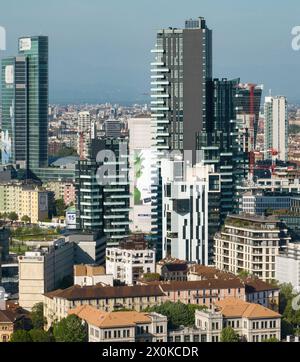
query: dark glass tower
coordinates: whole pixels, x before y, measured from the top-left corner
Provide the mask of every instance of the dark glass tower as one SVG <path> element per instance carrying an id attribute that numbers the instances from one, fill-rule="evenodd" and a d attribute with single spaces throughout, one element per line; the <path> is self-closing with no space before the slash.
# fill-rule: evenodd
<path id="1" fill-rule="evenodd" d="M 158 31 L 154 53 L 155 59 L 152 64 L 151 87 L 152 99 L 151 104 L 152 120 L 155 131 L 154 136 L 157 150 L 161 151 L 168 150 L 192 150 L 194 162 L 196 158 L 196 139 L 201 132 L 206 121 L 206 82 L 212 78 L 212 31 L 207 28 L 205 18 L 199 18 L 195 20 L 187 20 L 185 29 L 170 28 Z"/>
<path id="2" fill-rule="evenodd" d="M 2 107 L 3 111 L 2 120 L 2 138 L 3 142 L 2 153 L 2 164 L 16 164 L 25 169 L 33 171 L 48 166 L 48 53 L 48 37 L 42 36 L 19 38 L 19 56 L 5 59 L 2 62 Z"/>
<path id="3" fill-rule="evenodd" d="M 2 140 L 3 144 L 2 151 L 2 164 L 17 164 L 26 169 L 28 147 L 27 136 L 27 59 L 24 57 L 10 57 L 12 58 L 3 59 L 2 64 Z"/>
<path id="4" fill-rule="evenodd" d="M 29 169 L 33 170 L 41 168 L 48 167 L 48 37 L 44 36 L 33 36 L 35 37 L 21 38 L 19 40 L 19 54 L 26 57 L 28 66 L 27 71 L 28 82 L 27 89 L 28 121 L 28 163 Z"/>

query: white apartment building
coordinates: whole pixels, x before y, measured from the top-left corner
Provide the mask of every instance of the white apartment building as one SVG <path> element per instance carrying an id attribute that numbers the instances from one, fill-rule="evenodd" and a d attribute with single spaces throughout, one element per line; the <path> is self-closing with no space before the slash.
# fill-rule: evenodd
<path id="1" fill-rule="evenodd" d="M 147 248 L 145 244 L 142 246 L 137 247 L 133 242 L 124 246 L 108 248 L 106 250 L 106 274 L 112 274 L 114 279 L 126 284 L 127 285 L 134 285 L 139 278 L 144 274 L 151 273 L 155 273 L 155 251 Z"/>
<path id="2" fill-rule="evenodd" d="M 208 228 L 208 197 L 210 181 L 210 176 L 217 177 L 212 166 L 205 166 L 198 164 L 193 167 L 179 158 L 172 160 L 165 159 L 161 161 L 162 187 L 162 200 L 163 208 L 162 225 L 163 243 L 162 247 L 163 251 L 163 258 L 172 257 L 190 262 L 195 262 L 201 264 L 208 265 L 209 255 Z"/>
<path id="3" fill-rule="evenodd" d="M 288 243 L 287 247 L 283 252 L 276 256 L 276 274 L 275 272 L 276 277 L 275 279 L 282 283 L 290 283 L 294 286 L 295 291 L 300 292 L 300 243 Z"/>
<path id="4" fill-rule="evenodd" d="M 132 221 L 132 230 L 135 232 L 139 232 L 150 233 L 152 228 L 151 221 L 151 171 L 153 163 L 152 138 L 151 134 L 152 130 L 151 123 L 151 118 L 146 117 L 144 118 L 138 117 L 140 118 L 131 118 L 128 120 L 129 140 L 130 164 L 130 170 L 129 174 L 131 198 L 130 203 L 131 209 L 130 214 L 130 218 Z"/>
<path id="5" fill-rule="evenodd" d="M 221 232 L 215 235 L 215 264 L 216 268 L 237 274 L 242 271 L 246 271 L 253 275 L 257 276 L 264 281 L 273 281 L 276 277 L 275 272 L 276 258 L 281 250 L 285 247 L 290 240 L 285 226 L 277 219 L 273 217 L 261 217 L 246 215 L 229 215 Z"/>
<path id="6" fill-rule="evenodd" d="M 19 305 L 26 310 L 31 310 L 33 306 L 37 303 L 43 302 L 44 299 L 43 294 L 58 288 L 61 281 L 66 277 L 72 277 L 73 273 L 74 257 L 74 243 L 66 243 L 64 239 L 58 239 L 48 248 L 45 247 L 33 252 L 26 252 L 24 256 L 19 256 Z"/>
<path id="7" fill-rule="evenodd" d="M 75 314 L 88 325 L 88 334 L 89 342 L 105 342 L 109 343 L 114 342 L 167 342 L 167 327 L 168 321 L 166 317 L 156 313 L 141 313 L 132 311 L 118 312 L 104 312 L 87 305 L 83 305 L 69 311 L 69 315 Z"/>
<path id="8" fill-rule="evenodd" d="M 284 161 L 288 161 L 288 122 L 287 101 L 286 97 L 280 96 L 272 97 L 274 96 L 269 96 L 265 98 L 264 112 L 265 114 L 265 157 L 268 158 L 272 157 L 268 151 L 268 150 L 273 149 L 278 152 L 277 159 Z"/>
<path id="9" fill-rule="evenodd" d="M 227 298 L 221 301 L 215 303 L 215 308 L 210 310 L 196 311 L 195 316 L 195 327 L 207 332 L 207 342 L 220 342 L 222 329 L 229 326 L 232 327 L 239 336 L 242 341 L 251 342 L 263 342 L 268 339 L 275 338 L 279 341 L 281 340 L 281 315 L 258 304 L 249 303 L 236 298 Z"/>

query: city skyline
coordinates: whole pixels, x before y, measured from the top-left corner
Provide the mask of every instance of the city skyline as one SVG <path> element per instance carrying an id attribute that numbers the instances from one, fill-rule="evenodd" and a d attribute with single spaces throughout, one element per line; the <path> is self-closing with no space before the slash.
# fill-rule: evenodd
<path id="1" fill-rule="evenodd" d="M 18 14 L 14 12 L 15 0 L 3 5 L 3 17 L 0 17 L 0 25 L 6 28 L 7 36 L 7 51 L 1 51 L 0 57 L 3 58 L 16 53 L 15 39 L 22 36 L 43 34 L 49 36 L 50 56 L 49 72 L 50 78 L 50 102 L 59 103 L 93 103 L 109 101 L 118 103 L 149 102 L 150 82 L 149 65 L 151 61 L 151 51 L 156 31 L 169 26 L 182 27 L 185 19 L 203 16 L 209 21 L 210 26 L 213 30 L 214 48 L 213 76 L 233 78 L 240 77 L 243 82 L 264 83 L 266 95 L 271 88 L 274 95 L 286 95 L 291 103 L 300 100 L 300 95 L 296 94 L 299 81 L 297 69 L 300 53 L 292 49 L 291 43 L 293 38 L 291 32 L 298 22 L 295 9 L 296 5 L 290 1 L 275 8 L 270 7 L 270 1 L 266 1 L 262 4 L 257 1 L 246 4 L 237 3 L 232 0 L 233 6 L 219 2 L 218 13 L 214 6 L 207 1 L 203 1 L 201 6 L 195 0 L 183 5 L 176 1 L 172 1 L 172 8 L 166 3 L 160 4 L 158 15 L 155 7 L 151 8 L 143 1 L 132 1 L 130 5 L 115 0 L 108 4 L 90 1 L 88 7 L 78 1 L 66 1 L 60 6 L 56 1 L 41 6 L 37 1 L 32 0 L 25 4 L 18 4 Z M 35 19 L 43 19 L 37 26 Z M 109 30 L 109 37 L 104 35 Z"/>

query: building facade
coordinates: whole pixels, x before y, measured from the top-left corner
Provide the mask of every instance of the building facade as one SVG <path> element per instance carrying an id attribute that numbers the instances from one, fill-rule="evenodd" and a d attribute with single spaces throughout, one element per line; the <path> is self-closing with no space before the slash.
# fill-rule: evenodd
<path id="1" fill-rule="evenodd" d="M 265 98 L 265 104 L 264 108 L 265 118 L 265 145 L 266 151 L 265 158 L 271 158 L 269 150 L 272 149 L 278 153 L 278 159 L 284 161 L 288 161 L 288 137 L 289 133 L 288 128 L 288 124 L 287 100 L 284 96 L 272 97 L 270 96 Z"/>
<path id="2" fill-rule="evenodd" d="M 64 278 L 73 276 L 74 254 L 74 247 L 73 243 L 67 243 L 62 239 L 57 239 L 50 248 L 44 249 L 46 248 L 33 252 L 26 252 L 25 255 L 18 258 L 19 264 L 19 305 L 26 310 L 31 310 L 34 305 L 43 301 L 43 294 L 57 289 Z"/>
<path id="3" fill-rule="evenodd" d="M 225 224 L 221 232 L 216 234 L 215 239 L 215 261 L 217 269 L 228 271 L 237 274 L 244 271 L 256 276 L 265 281 L 270 281 L 275 280 L 275 273 L 276 257 L 279 253 L 287 244 L 290 239 L 285 225 L 277 219 L 273 217 L 261 217 L 245 215 L 230 215 L 226 220 Z"/>
<path id="4" fill-rule="evenodd" d="M 84 305 L 70 311 L 69 314 L 75 314 L 87 324 L 88 330 L 89 342 L 120 342 L 124 343 L 129 342 L 167 342 L 167 335 L 168 331 L 167 326 L 167 317 L 154 313 L 120 312 L 104 312 L 90 306 Z"/>
<path id="5" fill-rule="evenodd" d="M 108 274 L 112 274 L 114 279 L 118 281 L 127 285 L 134 285 L 140 279 L 143 274 L 150 274 L 155 273 L 155 251 L 148 248 L 146 243 L 139 246 L 132 243 L 123 243 L 119 247 L 109 248 L 106 249 L 106 269 Z"/>
<path id="6" fill-rule="evenodd" d="M 281 283 L 289 283 L 293 285 L 294 289 L 298 292 L 300 291 L 300 243 L 289 243 L 286 249 L 278 255 L 276 257 L 276 279 Z"/>
<path id="7" fill-rule="evenodd" d="M 180 158 L 172 160 L 162 160 L 161 164 L 162 168 L 162 189 L 163 211 L 163 221 L 162 226 L 163 234 L 163 257 L 172 257 L 186 261 L 209 265 L 209 240 L 208 236 L 209 218 L 209 193 L 220 193 L 220 179 L 219 175 L 214 173 L 213 167 L 198 164 L 192 167 Z M 214 184 L 213 180 L 217 180 L 217 185 Z"/>
<path id="8" fill-rule="evenodd" d="M 196 327 L 206 331 L 207 333 L 207 342 L 221 342 L 221 333 L 224 327 L 232 327 L 239 337 L 241 341 L 252 342 L 264 342 L 271 338 L 276 338 L 279 342 L 281 339 L 281 315 L 258 304 L 248 303 L 239 299 L 229 298 L 216 303 L 214 308 L 210 310 L 196 311 L 195 317 Z"/>
<path id="9" fill-rule="evenodd" d="M 48 218 L 48 191 L 40 187 L 33 185 L 28 185 L 20 183 L 2 183 L 0 186 L 0 212 L 9 214 L 9 213 L 13 212 L 17 213 L 19 221 L 25 216 L 29 216 L 31 223 L 37 224 L 39 221 L 43 221 Z"/>

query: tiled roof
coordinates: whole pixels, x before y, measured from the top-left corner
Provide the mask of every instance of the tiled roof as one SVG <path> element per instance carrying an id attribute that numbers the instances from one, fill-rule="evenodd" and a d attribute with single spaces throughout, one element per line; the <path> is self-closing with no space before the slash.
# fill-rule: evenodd
<path id="1" fill-rule="evenodd" d="M 240 288 L 244 288 L 244 284 L 238 279 L 227 280 L 213 279 L 207 280 L 193 281 L 171 282 L 164 283 L 164 282 L 158 283 L 164 291 L 188 290 L 215 289 L 227 289 Z"/>
<path id="2" fill-rule="evenodd" d="M 280 318 L 281 315 L 269 309 L 258 304 L 250 303 L 234 298 L 227 298 L 216 302 L 215 304 L 220 310 L 224 317 L 229 318 L 240 318 L 242 317 L 250 319 L 276 318 Z"/>
<path id="3" fill-rule="evenodd" d="M 46 293 L 45 296 L 49 298 L 57 297 L 58 298 L 63 298 L 69 300 L 90 300 L 94 299 L 115 298 L 145 297 L 158 296 L 162 296 L 164 295 L 158 286 L 154 285 L 148 286 L 143 285 L 129 286 L 113 287 L 91 286 L 87 286 L 81 287 L 76 285 L 67 289 L 54 292 Z"/>
<path id="4" fill-rule="evenodd" d="M 125 327 L 134 326 L 137 324 L 146 324 L 151 323 L 151 319 L 147 313 L 139 313 L 134 311 L 116 312 L 104 312 L 97 309 L 93 307 L 87 305 L 83 305 L 69 311 L 69 314 L 73 314 L 77 315 L 80 319 L 85 320 L 87 323 L 97 327 L 104 328 L 108 328 Z"/>
<path id="5" fill-rule="evenodd" d="M 0 310 L 0 323 L 13 323 L 22 316 L 19 315 L 19 314 L 13 311 L 7 310 Z"/>
<path id="6" fill-rule="evenodd" d="M 187 271 L 187 264 L 181 263 L 179 264 L 167 264 L 162 267 L 164 267 L 170 272 L 176 272 L 180 271 L 185 272 Z"/>

